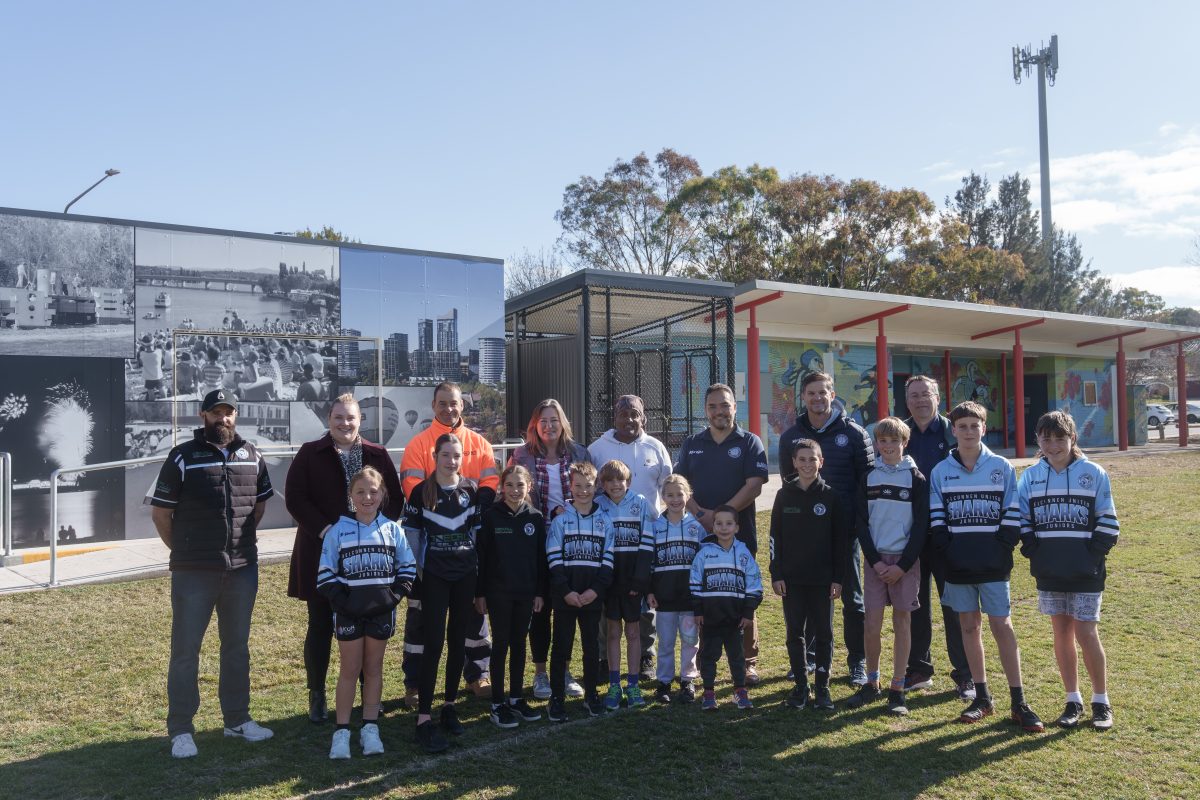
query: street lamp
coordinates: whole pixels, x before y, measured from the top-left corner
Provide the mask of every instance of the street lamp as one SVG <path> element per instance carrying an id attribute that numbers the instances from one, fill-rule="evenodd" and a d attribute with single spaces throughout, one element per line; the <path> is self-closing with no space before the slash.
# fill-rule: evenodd
<path id="1" fill-rule="evenodd" d="M 64 214 L 68 213 L 70 207 L 101 183 L 108 178 L 121 173 L 116 169 L 107 169 L 103 177 L 90 186 L 68 203 L 64 209 Z"/>

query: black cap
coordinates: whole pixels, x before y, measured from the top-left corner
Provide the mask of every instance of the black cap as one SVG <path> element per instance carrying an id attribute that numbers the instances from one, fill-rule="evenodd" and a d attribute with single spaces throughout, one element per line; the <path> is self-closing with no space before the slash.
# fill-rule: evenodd
<path id="1" fill-rule="evenodd" d="M 233 393 L 223 389 L 219 389 L 210 392 L 205 396 L 201 405 L 201 411 L 208 412 L 218 405 L 227 405 L 236 410 L 237 406 L 236 398 Z"/>

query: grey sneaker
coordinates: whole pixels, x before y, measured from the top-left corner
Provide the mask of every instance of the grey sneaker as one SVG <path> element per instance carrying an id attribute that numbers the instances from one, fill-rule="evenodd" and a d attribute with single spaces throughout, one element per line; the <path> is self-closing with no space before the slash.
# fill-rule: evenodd
<path id="1" fill-rule="evenodd" d="M 336 729 L 333 734 L 331 748 L 329 754 L 330 760 L 345 760 L 351 758 L 350 742 L 351 738 L 351 733 L 349 729 Z"/>
<path id="2" fill-rule="evenodd" d="M 223 734 L 227 737 L 232 737 L 243 738 L 248 741 L 254 742 L 269 739 L 273 737 L 273 731 L 260 725 L 256 722 L 252 720 L 248 721 L 236 727 L 232 728 L 226 727 Z"/>
<path id="3" fill-rule="evenodd" d="M 552 695 L 552 691 L 548 675 L 544 673 L 535 674 L 533 689 L 533 695 L 536 699 L 543 700 L 548 700 Z"/>
<path id="4" fill-rule="evenodd" d="M 378 755 L 384 753 L 384 748 L 380 738 L 378 724 L 373 722 L 364 723 L 360 731 L 360 743 L 362 750 L 363 756 Z"/>
<path id="5" fill-rule="evenodd" d="M 569 672 L 566 672 L 565 691 L 567 697 L 578 698 L 585 696 L 584 688 L 579 684 Z"/>
<path id="6" fill-rule="evenodd" d="M 198 750 L 194 742 L 192 734 L 186 733 L 182 733 L 171 738 L 171 755 L 175 758 L 189 758 L 197 756 Z"/>

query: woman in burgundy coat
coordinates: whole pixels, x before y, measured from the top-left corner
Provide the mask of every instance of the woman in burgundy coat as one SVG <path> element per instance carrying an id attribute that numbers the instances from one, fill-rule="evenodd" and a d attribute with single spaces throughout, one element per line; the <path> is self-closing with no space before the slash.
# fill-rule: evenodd
<path id="1" fill-rule="evenodd" d="M 396 468 L 384 447 L 363 440 L 359 434 L 361 415 L 359 404 L 351 394 L 343 394 L 334 401 L 329 414 L 329 431 L 319 439 L 305 443 L 294 458 L 286 478 L 285 491 L 286 507 L 298 525 L 291 559 L 288 595 L 307 602 L 308 624 L 303 653 L 310 703 L 310 720 L 319 723 L 327 718 L 326 681 L 333 635 L 333 612 L 326 599 L 316 591 L 316 578 L 324 533 L 343 515 L 348 513 L 348 479 L 366 466 L 375 467 L 383 476 L 388 496 L 382 512 L 389 518 L 399 519 L 403 510 L 404 498 Z"/>

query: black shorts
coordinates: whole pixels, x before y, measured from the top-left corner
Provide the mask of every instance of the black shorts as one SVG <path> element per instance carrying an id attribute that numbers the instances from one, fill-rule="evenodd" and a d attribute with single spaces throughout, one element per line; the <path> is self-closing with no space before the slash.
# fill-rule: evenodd
<path id="1" fill-rule="evenodd" d="M 396 624 L 396 613 L 394 609 L 386 613 L 369 617 L 355 617 L 343 615 L 334 611 L 334 630 L 335 638 L 339 641 L 355 641 L 365 636 L 378 640 L 386 640 L 391 638 L 395 632 Z"/>
<path id="2" fill-rule="evenodd" d="M 643 595 L 630 595 L 627 589 L 610 589 L 605 600 L 605 612 L 606 618 L 613 621 L 635 622 L 640 621 Z"/>

